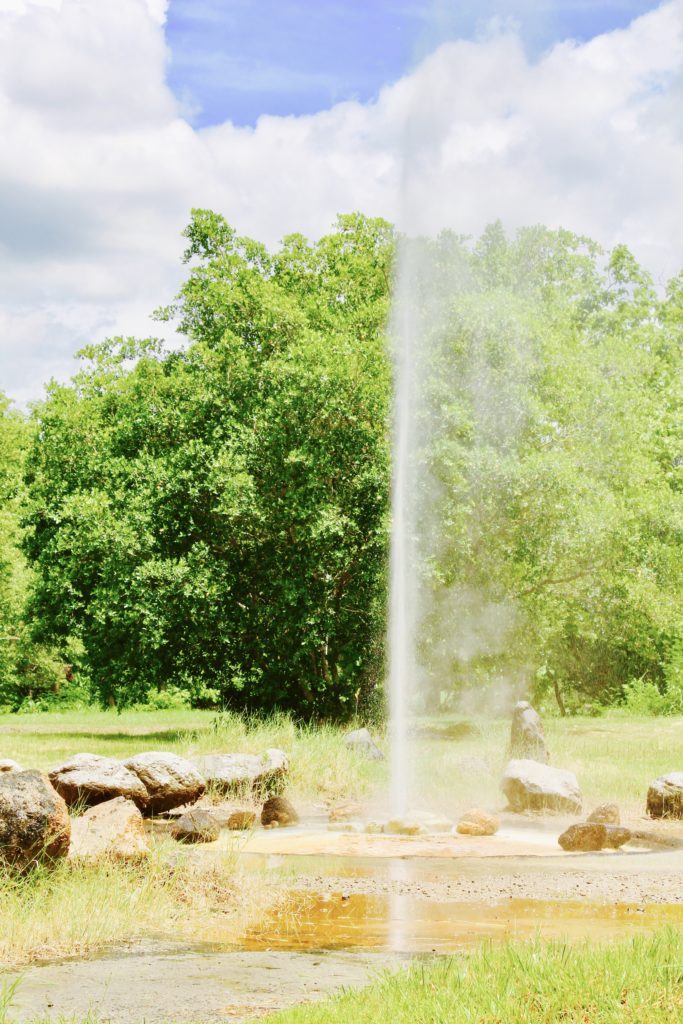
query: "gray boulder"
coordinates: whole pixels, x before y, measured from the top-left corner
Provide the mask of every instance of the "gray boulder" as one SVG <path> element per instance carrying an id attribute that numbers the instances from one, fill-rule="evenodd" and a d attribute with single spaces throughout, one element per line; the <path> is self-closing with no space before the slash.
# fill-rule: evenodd
<path id="1" fill-rule="evenodd" d="M 570 771 L 553 767 L 528 759 L 513 759 L 507 765 L 500 787 L 508 800 L 511 810 L 518 812 L 535 811 L 574 813 L 580 812 L 582 803 L 581 794 L 576 776 Z"/>
<path id="2" fill-rule="evenodd" d="M 619 825 L 605 824 L 606 836 L 606 847 L 613 849 L 617 849 L 624 845 L 632 840 L 633 836 L 632 832 L 627 828 Z"/>
<path id="3" fill-rule="evenodd" d="M 541 718 L 528 701 L 520 701 L 515 706 L 512 717 L 509 754 L 510 758 L 523 759 L 528 759 L 547 764 L 549 760 Z"/>
<path id="4" fill-rule="evenodd" d="M 195 808 L 185 813 L 174 823 L 171 833 L 176 841 L 184 843 L 205 843 L 217 841 L 220 834 L 220 824 L 208 809 Z"/>
<path id="5" fill-rule="evenodd" d="M 148 815 L 161 813 L 176 807 L 194 803 L 203 795 L 206 787 L 205 781 L 194 764 L 172 753 L 164 752 L 144 752 L 124 761 L 124 767 L 137 776 L 147 791 L 148 799 L 145 810 Z"/>
<path id="6" fill-rule="evenodd" d="M 85 753 L 81 753 L 48 772 L 50 780 L 57 791 L 64 799 L 69 807 L 76 805 L 91 806 L 119 797 L 125 797 L 132 800 L 143 811 L 148 803 L 148 794 L 144 785 L 137 776 L 116 759 Z"/>
<path id="7" fill-rule="evenodd" d="M 654 818 L 683 818 L 683 770 L 666 774 L 653 781 L 649 787 L 647 797 L 647 813 Z"/>
<path id="8" fill-rule="evenodd" d="M 73 819 L 71 833 L 70 859 L 88 862 L 95 862 L 103 858 L 119 861 L 137 861 L 149 854 L 149 844 L 141 812 L 131 800 L 120 797 L 93 806 L 83 814 Z"/>
<path id="9" fill-rule="evenodd" d="M 70 842 L 70 821 L 66 804 L 52 786 L 46 777 L 36 771 L 11 771 L 0 774 L 0 862 L 22 869 L 40 859 L 53 861 L 67 856 Z"/>
<path id="10" fill-rule="evenodd" d="M 10 772 L 23 771 L 23 768 L 16 762 L 11 759 L 0 759 L 0 773 Z"/>
<path id="11" fill-rule="evenodd" d="M 285 787 L 289 766 L 288 758 L 284 752 L 276 748 L 270 748 L 264 755 L 246 754 L 214 754 L 193 758 L 193 763 L 209 786 L 222 794 L 234 796 L 244 796 L 251 793 L 257 796 L 276 795 L 281 793 Z"/>
<path id="12" fill-rule="evenodd" d="M 370 760 L 383 760 L 384 756 L 373 740 L 367 728 L 361 728 L 347 733 L 344 738 L 345 747 L 363 754 Z"/>

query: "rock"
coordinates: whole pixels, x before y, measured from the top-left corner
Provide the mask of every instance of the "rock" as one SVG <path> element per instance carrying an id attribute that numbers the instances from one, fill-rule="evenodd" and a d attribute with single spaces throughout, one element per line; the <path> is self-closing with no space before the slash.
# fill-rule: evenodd
<path id="1" fill-rule="evenodd" d="M 384 755 L 374 742 L 367 728 L 361 728 L 347 733 L 344 738 L 344 743 L 347 748 L 363 754 L 370 760 L 384 760 Z"/>
<path id="2" fill-rule="evenodd" d="M 176 807 L 194 803 L 203 795 L 206 785 L 204 780 L 197 769 L 191 762 L 172 753 L 162 752 L 144 752 L 124 761 L 124 767 L 136 775 L 148 793 L 148 799 L 145 810 L 145 814 L 158 814 Z"/>
<path id="3" fill-rule="evenodd" d="M 605 824 L 606 834 L 606 845 L 608 848 L 617 849 L 629 842 L 633 837 L 632 832 L 628 829 L 619 825 Z"/>
<path id="4" fill-rule="evenodd" d="M 412 836 L 422 835 L 427 834 L 427 829 L 423 824 L 416 820 L 401 817 L 388 820 L 384 825 L 383 830 L 385 834 Z"/>
<path id="5" fill-rule="evenodd" d="M 235 796 L 243 796 L 253 793 L 258 796 L 279 795 L 284 788 L 289 767 L 288 758 L 284 752 L 272 747 L 264 755 L 244 754 L 215 754 L 194 758 L 193 763 L 210 787 L 218 792 Z"/>
<path id="6" fill-rule="evenodd" d="M 105 858 L 120 861 L 138 860 L 149 854 L 149 845 L 141 812 L 131 800 L 123 797 L 118 797 L 98 804 L 88 810 L 81 816 L 74 818 L 72 822 L 71 845 L 69 853 L 70 859 L 92 862 Z"/>
<path id="7" fill-rule="evenodd" d="M 613 825 L 620 825 L 620 814 L 618 805 L 614 803 L 603 803 L 596 807 L 587 818 L 587 822 L 592 823 L 599 823 Z"/>
<path id="8" fill-rule="evenodd" d="M 279 826 L 285 826 L 295 824 L 299 821 L 299 817 L 296 811 L 292 805 L 286 798 L 277 796 L 269 799 L 264 803 L 261 814 L 261 822 L 263 826 L 267 827 L 275 824 Z"/>
<path id="9" fill-rule="evenodd" d="M 515 706 L 512 717 L 509 756 L 514 759 L 529 759 L 542 763 L 548 763 L 549 759 L 544 733 L 540 717 L 533 707 L 527 701 L 520 701 Z"/>
<path id="10" fill-rule="evenodd" d="M 683 771 L 669 773 L 658 778 L 650 784 L 647 796 L 647 813 L 654 818 L 683 818 Z"/>
<path id="11" fill-rule="evenodd" d="M 256 824 L 256 813 L 250 810 L 238 810 L 231 813 L 227 821 L 227 828 L 231 830 L 250 830 L 254 828 Z"/>
<path id="12" fill-rule="evenodd" d="M 579 813 L 581 809 L 581 795 L 577 779 L 572 772 L 542 764 L 529 759 L 514 759 L 508 763 L 501 784 L 501 788 L 508 800 L 511 809 L 516 812 L 522 812 L 526 810 L 574 813 Z"/>
<path id="13" fill-rule="evenodd" d="M 460 819 L 455 827 L 455 831 L 460 834 L 475 836 L 490 836 L 495 834 L 498 830 L 500 826 L 499 820 L 496 816 L 478 808 L 474 808 L 467 811 Z"/>
<path id="14" fill-rule="evenodd" d="M 42 858 L 52 861 L 65 857 L 68 853 L 71 829 L 67 806 L 45 776 L 36 771 L 7 771 L 0 774 L 0 861 L 15 867 L 23 868 Z"/>
<path id="15" fill-rule="evenodd" d="M 195 808 L 182 815 L 174 824 L 171 831 L 173 838 L 179 842 L 188 843 L 207 843 L 216 841 L 220 834 L 220 826 L 209 810 Z"/>
<path id="16" fill-rule="evenodd" d="M 329 832 L 343 833 L 348 834 L 357 834 L 361 832 L 361 828 L 358 824 L 351 822 L 337 821 L 339 822 L 329 822 L 327 828 Z"/>
<path id="17" fill-rule="evenodd" d="M 57 792 L 63 797 L 69 807 L 79 804 L 88 807 L 119 797 L 125 797 L 132 800 L 143 811 L 148 801 L 147 789 L 136 775 L 124 767 L 122 762 L 104 756 L 82 753 L 50 771 L 49 778 Z"/>
<path id="18" fill-rule="evenodd" d="M 602 850 L 607 844 L 607 836 L 606 825 L 599 823 L 578 823 L 572 825 L 558 837 L 558 844 L 566 851 L 578 851 L 585 852 Z"/>
<path id="19" fill-rule="evenodd" d="M 23 771 L 24 769 L 16 762 L 10 759 L 0 759 L 0 773 L 11 772 Z"/>

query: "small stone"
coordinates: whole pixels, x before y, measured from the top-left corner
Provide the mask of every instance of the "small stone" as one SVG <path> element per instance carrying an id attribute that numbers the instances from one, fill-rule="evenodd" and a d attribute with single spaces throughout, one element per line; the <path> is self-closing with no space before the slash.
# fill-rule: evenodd
<path id="1" fill-rule="evenodd" d="M 631 841 L 632 837 L 631 831 L 623 826 L 617 825 L 606 824 L 606 847 L 613 849 L 617 849 Z"/>
<path id="2" fill-rule="evenodd" d="M 683 818 L 683 771 L 675 771 L 662 776 L 652 782 L 649 787 L 647 797 L 647 813 L 654 818 Z"/>
<path id="3" fill-rule="evenodd" d="M 393 818 L 386 822 L 383 830 L 385 834 L 415 836 L 427 834 L 427 828 L 418 821 L 405 818 Z"/>
<path id="4" fill-rule="evenodd" d="M 618 805 L 615 803 L 602 803 L 595 808 L 587 818 L 587 823 L 597 823 L 613 825 L 620 825 L 620 814 Z"/>
<path id="5" fill-rule="evenodd" d="M 227 820 L 227 828 L 230 830 L 250 830 L 254 828 L 256 824 L 257 817 L 255 812 L 248 810 L 237 810 L 230 814 Z"/>
<path id="6" fill-rule="evenodd" d="M 299 820 L 299 816 L 291 803 L 285 797 L 272 797 L 264 803 L 261 814 L 261 822 L 264 827 L 275 823 L 281 827 L 296 824 Z"/>
<path id="7" fill-rule="evenodd" d="M 607 830 L 605 825 L 600 823 L 578 823 L 571 826 L 558 837 L 558 844 L 566 851 L 592 852 L 602 850 L 607 844 Z"/>
<path id="8" fill-rule="evenodd" d="M 346 747 L 363 754 L 370 760 L 383 760 L 384 756 L 373 740 L 367 728 L 361 728 L 347 733 L 344 738 L 344 742 Z"/>
<path id="9" fill-rule="evenodd" d="M 384 827 L 383 823 L 376 821 L 371 821 L 366 823 L 363 830 L 365 834 L 372 835 L 382 834 L 384 831 Z"/>
<path id="10" fill-rule="evenodd" d="M 207 843 L 216 841 L 220 834 L 220 826 L 209 810 L 201 809 L 192 809 L 180 817 L 173 826 L 171 834 L 176 841 L 186 843 Z"/>
<path id="11" fill-rule="evenodd" d="M 467 811 L 460 819 L 455 827 L 455 831 L 460 834 L 474 836 L 491 836 L 495 834 L 501 826 L 499 820 L 495 815 L 478 808 L 474 808 Z"/>
<path id="12" fill-rule="evenodd" d="M 18 763 L 13 760 L 9 759 L 0 759 L 0 773 L 11 772 L 19 772 L 24 770 Z"/>
<path id="13" fill-rule="evenodd" d="M 91 862 L 104 858 L 120 861 L 138 860 L 149 854 L 149 845 L 141 812 L 132 801 L 121 796 L 97 805 L 72 821 L 69 859 Z"/>

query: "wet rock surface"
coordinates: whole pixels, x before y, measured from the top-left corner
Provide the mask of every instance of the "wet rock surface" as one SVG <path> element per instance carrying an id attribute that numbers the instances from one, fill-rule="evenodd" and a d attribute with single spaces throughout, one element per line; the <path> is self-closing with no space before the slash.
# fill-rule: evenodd
<path id="1" fill-rule="evenodd" d="M 71 846 L 69 852 L 70 859 L 92 862 L 105 858 L 120 861 L 134 861 L 145 857 L 149 852 L 149 845 L 141 812 L 132 801 L 122 797 L 118 797 L 92 807 L 82 815 L 72 820 Z"/>
<path id="2" fill-rule="evenodd" d="M 607 841 L 606 825 L 599 823 L 578 823 L 572 825 L 559 836 L 558 843 L 567 852 L 594 852 L 602 850 L 605 846 Z"/>
<path id="3" fill-rule="evenodd" d="M 173 838 L 180 843 L 207 843 L 214 842 L 220 837 L 220 825 L 209 809 L 192 809 L 184 814 L 174 822 L 171 831 Z"/>
<path id="4" fill-rule="evenodd" d="M 207 784 L 215 791 L 224 795 L 243 796 L 252 793 L 256 796 L 281 794 L 285 786 L 289 767 L 288 755 L 276 748 L 270 748 L 264 755 L 248 754 L 212 754 L 193 758 L 193 763 Z"/>
<path id="5" fill-rule="evenodd" d="M 528 759 L 518 759 L 508 762 L 501 784 L 501 788 L 509 803 L 511 810 L 516 812 L 533 811 L 567 813 L 580 813 L 582 804 L 581 795 L 576 776 L 570 771 L 553 767 Z"/>
<path id="6" fill-rule="evenodd" d="M 608 825 L 620 825 L 620 812 L 617 803 L 602 803 L 595 808 L 588 816 L 586 820 L 590 823 L 600 823 Z"/>
<path id="7" fill-rule="evenodd" d="M 346 747 L 364 755 L 370 760 L 384 760 L 384 755 L 376 744 L 367 728 L 361 728 L 347 733 L 344 738 L 344 742 Z"/>
<path id="8" fill-rule="evenodd" d="M 683 818 L 683 771 L 666 774 L 653 781 L 649 787 L 647 797 L 647 813 L 654 818 Z"/>
<path id="9" fill-rule="evenodd" d="M 147 791 L 148 797 L 145 809 L 146 814 L 158 814 L 176 807 L 194 803 L 203 795 L 206 785 L 197 768 L 191 762 L 172 753 L 164 752 L 145 752 L 128 759 L 123 763 L 125 768 L 136 775 Z"/>
<path id="10" fill-rule="evenodd" d="M 492 836 L 500 829 L 500 821 L 496 816 L 479 808 L 473 808 L 464 813 L 456 825 L 457 833 L 466 835 L 479 836 Z"/>
<path id="11" fill-rule="evenodd" d="M 299 815 L 291 803 L 285 797 L 272 797 L 264 803 L 261 813 L 261 824 L 265 827 L 279 826 L 284 827 L 298 823 L 299 819 Z"/>
<path id="12" fill-rule="evenodd" d="M 148 794 L 146 788 L 137 776 L 116 759 L 82 752 L 48 772 L 50 781 L 59 794 L 63 797 L 69 807 L 76 805 L 91 806 L 119 797 L 131 799 L 143 811 L 148 803 Z"/>
<path id="13" fill-rule="evenodd" d="M 40 859 L 54 861 L 67 856 L 69 848 L 71 825 L 66 804 L 44 775 L 36 771 L 10 771 L 0 774 L 0 862 L 21 869 Z"/>
<path id="14" fill-rule="evenodd" d="M 542 763 L 549 763 L 549 757 L 540 716 L 528 701 L 520 701 L 515 706 L 512 717 L 509 751 L 510 759 L 529 759 Z"/>

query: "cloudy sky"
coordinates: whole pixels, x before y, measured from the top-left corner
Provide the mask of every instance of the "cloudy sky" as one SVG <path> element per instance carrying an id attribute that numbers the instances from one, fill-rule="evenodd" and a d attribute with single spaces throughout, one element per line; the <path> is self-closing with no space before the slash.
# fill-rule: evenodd
<path id="1" fill-rule="evenodd" d="M 38 396 L 51 375 L 64 380 L 74 371 L 73 353 L 85 343 L 116 333 L 159 333 L 147 314 L 170 298 L 182 277 L 180 233 L 194 205 L 219 209 L 240 230 L 272 244 L 292 229 L 318 235 L 330 226 L 336 213 L 360 208 L 426 231 L 448 226 L 471 233 L 499 216 L 510 229 L 537 221 L 590 234 L 608 246 L 625 240 L 662 283 L 683 265 L 683 1 L 608 0 L 224 0 L 0 0 L 0 387 L 22 404 Z"/>

